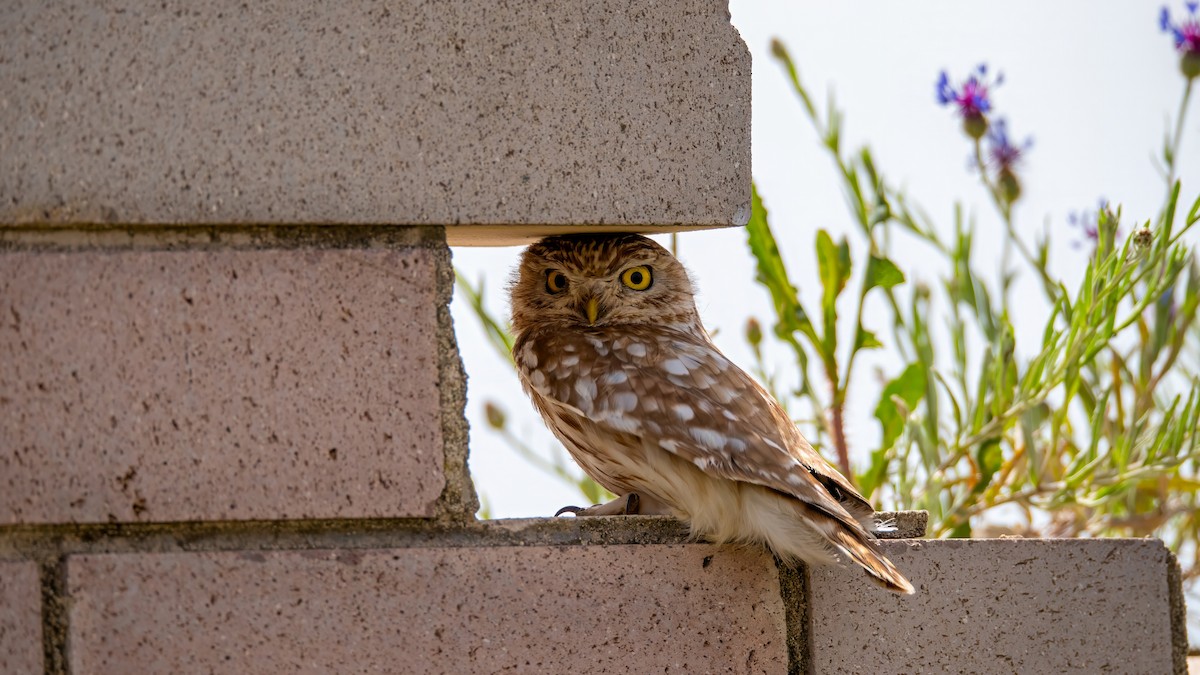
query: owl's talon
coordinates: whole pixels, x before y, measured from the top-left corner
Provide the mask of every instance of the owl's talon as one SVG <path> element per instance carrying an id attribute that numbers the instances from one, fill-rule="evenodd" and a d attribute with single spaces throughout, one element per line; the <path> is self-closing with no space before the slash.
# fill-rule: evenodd
<path id="1" fill-rule="evenodd" d="M 640 496 L 636 493 L 631 493 L 627 496 L 624 511 L 624 515 L 637 515 L 640 511 Z"/>
<path id="2" fill-rule="evenodd" d="M 587 510 L 583 508 L 575 506 L 564 506 L 557 511 L 554 515 L 554 517 L 558 517 L 566 513 L 570 513 L 573 515 L 578 516 L 581 512 Z"/>

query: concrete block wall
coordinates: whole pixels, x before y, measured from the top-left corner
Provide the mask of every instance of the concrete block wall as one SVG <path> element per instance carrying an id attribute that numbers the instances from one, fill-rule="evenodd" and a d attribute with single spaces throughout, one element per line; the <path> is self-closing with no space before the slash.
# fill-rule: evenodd
<path id="1" fill-rule="evenodd" d="M 763 551 L 718 548 L 691 540 L 675 520 L 643 517 L 480 522 L 466 462 L 465 384 L 448 310 L 453 278 L 448 243 L 508 244 L 582 228 L 652 232 L 739 225 L 749 216 L 749 58 L 721 0 L 561 2 L 458 0 L 239 3 L 228 0 L 134 4 L 97 0 L 61 6 L 20 0 L 0 5 L 0 672 L 700 672 L 1008 672 L 1031 669 L 1183 672 L 1182 604 L 1175 561 L 1158 542 L 923 541 L 920 514 L 898 515 L 902 540 L 885 544 L 920 590 L 912 598 L 894 598 L 849 569 L 782 569 Z"/>

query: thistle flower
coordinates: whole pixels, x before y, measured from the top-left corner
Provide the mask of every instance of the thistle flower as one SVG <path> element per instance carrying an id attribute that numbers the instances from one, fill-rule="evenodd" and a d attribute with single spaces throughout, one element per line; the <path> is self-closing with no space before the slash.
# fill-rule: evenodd
<path id="1" fill-rule="evenodd" d="M 987 64 L 980 64 L 970 76 L 957 88 L 950 85 L 948 74 L 944 69 L 940 74 L 936 84 L 936 94 L 939 105 L 953 106 L 963 119 L 963 127 L 966 134 L 976 140 L 982 138 L 987 131 L 988 125 L 986 115 L 992 108 L 989 96 L 989 88 L 999 86 L 1003 81 L 1003 74 L 999 74 L 993 82 L 987 81 Z"/>
<path id="2" fill-rule="evenodd" d="M 1002 118 L 995 121 L 987 133 L 988 148 L 987 152 L 988 164 L 996 173 L 996 182 L 1006 202 L 1011 204 L 1020 196 L 1021 188 L 1015 172 L 1016 166 L 1024 155 L 1032 146 L 1033 142 L 1031 136 L 1018 146 L 1013 144 L 1009 137 L 1006 120 Z"/>
<path id="3" fill-rule="evenodd" d="M 1187 16 L 1178 23 L 1172 21 L 1169 10 L 1165 6 L 1160 9 L 1159 24 L 1161 30 L 1172 35 L 1177 50 L 1181 55 L 1180 68 L 1186 78 L 1191 79 L 1200 75 L 1200 20 L 1197 16 L 1199 2 L 1186 2 Z"/>

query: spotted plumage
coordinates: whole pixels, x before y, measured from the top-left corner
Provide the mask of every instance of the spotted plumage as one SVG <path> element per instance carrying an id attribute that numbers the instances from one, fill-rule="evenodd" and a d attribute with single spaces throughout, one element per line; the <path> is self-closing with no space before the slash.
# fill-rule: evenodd
<path id="1" fill-rule="evenodd" d="M 827 562 L 837 552 L 862 566 L 875 580 L 895 592 L 912 593 L 912 586 L 872 544 L 873 510 L 852 485 L 813 450 L 778 403 L 746 373 L 726 358 L 709 339 L 695 308 L 692 283 L 681 263 L 653 241 L 637 235 L 579 235 L 546 238 L 525 250 L 511 286 L 515 343 L 513 352 L 523 386 L 547 424 L 589 476 L 618 496 L 638 495 L 641 513 L 667 513 L 687 521 L 695 534 L 716 542 L 766 545 L 785 561 Z M 602 505 L 587 512 L 619 513 Z"/>

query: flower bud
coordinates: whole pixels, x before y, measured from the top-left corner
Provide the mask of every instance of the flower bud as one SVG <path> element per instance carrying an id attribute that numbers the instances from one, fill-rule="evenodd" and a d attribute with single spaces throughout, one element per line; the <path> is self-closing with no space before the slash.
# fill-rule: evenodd
<path id="1" fill-rule="evenodd" d="M 1021 187 L 1018 179 L 1011 169 L 1005 167 L 1000 170 L 997 177 L 998 186 L 1002 197 L 1006 203 L 1011 204 L 1015 202 L 1021 195 Z"/>
<path id="2" fill-rule="evenodd" d="M 1190 51 L 1183 54 L 1180 61 L 1180 69 L 1184 76 L 1190 80 L 1200 76 L 1200 53 Z"/>
<path id="3" fill-rule="evenodd" d="M 506 416 L 502 409 L 501 409 L 490 401 L 485 403 L 485 414 L 488 424 L 492 427 L 499 430 L 504 428 L 506 423 Z"/>
<path id="4" fill-rule="evenodd" d="M 967 136 L 975 140 L 979 140 L 987 133 L 988 127 L 988 121 L 982 114 L 975 115 L 967 115 L 963 117 L 962 127 Z"/>
<path id="5" fill-rule="evenodd" d="M 762 329 L 759 323 L 754 317 L 750 317 L 747 321 L 745 329 L 745 334 L 747 342 L 753 347 L 757 347 L 761 344 L 763 337 Z"/>
<path id="6" fill-rule="evenodd" d="M 1153 238 L 1153 232 L 1148 228 L 1144 227 L 1134 232 L 1133 237 L 1134 246 L 1139 249 L 1146 249 L 1152 244 Z"/>

